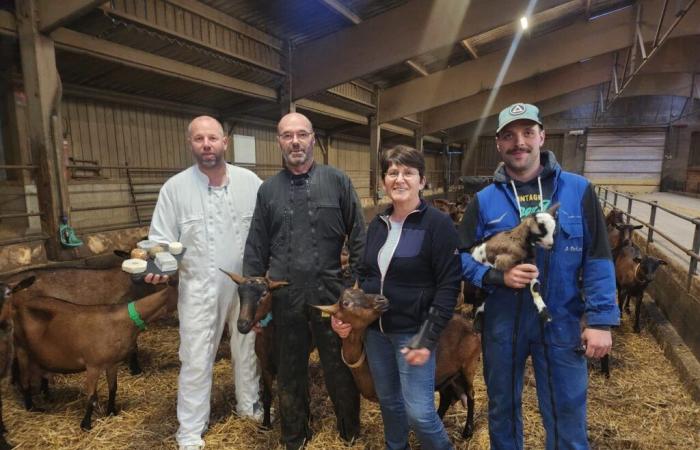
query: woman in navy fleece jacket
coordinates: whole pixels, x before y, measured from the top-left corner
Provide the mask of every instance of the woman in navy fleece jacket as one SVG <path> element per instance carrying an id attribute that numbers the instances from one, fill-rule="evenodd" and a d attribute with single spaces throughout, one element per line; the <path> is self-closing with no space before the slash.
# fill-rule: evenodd
<path id="1" fill-rule="evenodd" d="M 419 194 L 425 185 L 425 163 L 422 153 L 410 147 L 398 146 L 382 153 L 381 165 L 384 190 L 393 203 L 384 213 L 377 215 L 368 228 L 367 239 L 361 272 L 361 287 L 367 293 L 381 293 L 389 299 L 390 309 L 376 322 L 369 327 L 365 339 L 366 352 L 383 416 L 386 449 L 407 449 L 409 427 L 413 429 L 424 449 L 452 449 L 451 444 L 443 425 L 436 413 L 434 402 L 435 349 L 441 332 L 452 316 L 459 292 L 461 276 L 458 252 L 459 240 L 451 218 L 421 200 Z M 350 328 L 333 318 L 333 327 L 341 337 L 346 337 Z"/>

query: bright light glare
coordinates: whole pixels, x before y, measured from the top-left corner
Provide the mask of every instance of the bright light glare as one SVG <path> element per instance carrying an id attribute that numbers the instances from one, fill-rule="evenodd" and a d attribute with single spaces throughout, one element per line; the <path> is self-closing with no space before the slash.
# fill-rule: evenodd
<path id="1" fill-rule="evenodd" d="M 528 27 L 528 20 L 526 16 L 524 16 L 520 18 L 520 23 L 522 30 L 526 30 Z"/>

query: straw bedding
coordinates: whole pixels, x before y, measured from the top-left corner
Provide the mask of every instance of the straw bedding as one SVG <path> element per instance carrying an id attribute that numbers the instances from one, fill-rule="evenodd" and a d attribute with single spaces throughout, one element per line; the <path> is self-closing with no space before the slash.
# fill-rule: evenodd
<path id="1" fill-rule="evenodd" d="M 107 388 L 103 378 L 99 386 L 100 404 L 93 416 L 94 430 L 85 433 L 78 427 L 86 405 L 83 390 L 84 374 L 54 376 L 51 398 L 47 401 L 37 394 L 36 402 L 46 412 L 26 412 L 23 408 L 20 394 L 5 380 L 2 386 L 4 416 L 10 442 L 22 449 L 176 449 L 174 435 L 178 427 L 175 412 L 178 366 L 177 346 L 178 339 L 176 318 L 170 318 L 153 326 L 138 339 L 145 374 L 131 377 L 125 366 L 120 370 L 117 396 L 118 416 L 105 418 Z M 616 333 L 611 378 L 607 381 L 598 371 L 598 362 L 591 365 L 589 397 L 589 434 L 592 447 L 598 449 L 700 449 L 700 406 L 690 398 L 675 372 L 652 337 L 644 330 L 640 336 L 632 333 L 628 318 Z M 254 422 L 235 417 L 235 396 L 226 343 L 222 343 L 216 361 L 210 428 L 205 437 L 208 449 L 278 449 L 279 423 L 274 421 L 272 431 L 261 430 Z M 312 450 L 343 449 L 383 449 L 382 423 L 378 405 L 362 400 L 362 435 L 358 442 L 349 448 L 337 436 L 332 406 L 325 392 L 320 366 L 314 352 L 310 364 L 312 409 L 314 437 L 308 447 Z M 486 398 L 483 379 L 477 374 L 475 434 L 469 441 L 460 440 L 466 412 L 461 405 L 452 405 L 444 421 L 457 449 L 488 449 Z M 544 435 L 538 414 L 532 370 L 528 367 L 524 392 L 524 420 L 526 432 L 526 448 L 544 448 Z M 413 449 L 420 447 L 412 440 Z"/>

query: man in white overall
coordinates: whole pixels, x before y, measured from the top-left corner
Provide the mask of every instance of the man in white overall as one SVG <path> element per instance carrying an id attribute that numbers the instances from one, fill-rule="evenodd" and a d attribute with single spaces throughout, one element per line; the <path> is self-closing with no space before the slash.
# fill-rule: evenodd
<path id="1" fill-rule="evenodd" d="M 251 171 L 227 164 L 223 157 L 228 143 L 220 123 L 211 117 L 203 116 L 193 119 L 188 128 L 188 140 L 196 164 L 169 179 L 161 189 L 152 219 L 149 235 L 149 239 L 163 243 L 179 240 L 186 249 L 179 270 L 179 296 L 178 303 L 180 342 L 179 355 L 181 366 L 178 383 L 177 414 L 179 427 L 176 437 L 180 450 L 202 449 L 205 445 L 201 435 L 206 431 L 209 419 L 213 364 L 225 323 L 229 324 L 231 356 L 233 366 L 238 415 L 260 420 L 262 416 L 262 408 L 258 401 L 259 373 L 257 358 L 254 352 L 255 332 L 243 335 L 238 332 L 236 325 L 239 309 L 237 287 L 219 268 L 241 274 L 243 253 L 261 180 Z M 163 282 L 165 277 L 149 274 L 145 281 L 152 283 Z"/>

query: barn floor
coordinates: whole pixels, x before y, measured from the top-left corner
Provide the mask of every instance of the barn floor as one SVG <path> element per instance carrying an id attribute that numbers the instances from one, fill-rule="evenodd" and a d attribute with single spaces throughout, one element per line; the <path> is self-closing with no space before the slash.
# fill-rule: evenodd
<path id="1" fill-rule="evenodd" d="M 132 378 L 125 367 L 120 370 L 117 403 L 120 413 L 115 417 L 103 417 L 106 401 L 106 385 L 103 379 L 100 385 L 100 405 L 93 417 L 92 432 L 82 432 L 78 426 L 84 412 L 83 375 L 57 376 L 52 387 L 53 397 L 49 403 L 37 396 L 37 402 L 46 412 L 26 412 L 22 407 L 20 394 L 5 381 L 2 388 L 5 423 L 9 431 L 8 440 L 20 449 L 175 449 L 174 434 L 177 428 L 175 412 L 178 367 L 176 319 L 172 318 L 150 328 L 140 339 L 141 358 L 146 373 Z M 592 449 L 700 449 L 700 406 L 689 397 L 675 372 L 650 334 L 644 330 L 640 335 L 633 334 L 627 317 L 621 329 L 617 330 L 611 380 L 607 380 L 596 371 L 591 371 L 589 397 L 589 431 Z M 212 398 L 211 428 L 205 436 L 208 449 L 269 449 L 278 447 L 279 424 L 275 422 L 273 431 L 262 431 L 253 423 L 231 415 L 235 402 L 227 346 L 222 343 L 215 369 L 215 386 Z M 308 447 L 312 450 L 348 449 L 337 437 L 332 407 L 323 387 L 321 371 L 313 354 L 311 363 L 313 428 L 316 435 Z M 465 414 L 461 406 L 455 405 L 446 415 L 447 428 L 458 449 L 488 449 L 485 392 L 480 373 L 476 379 L 477 389 L 476 433 L 470 441 L 463 441 L 459 438 Z M 362 436 L 352 449 L 383 449 L 381 418 L 377 405 L 362 400 Z M 533 376 L 528 372 L 524 396 L 526 448 L 543 448 L 543 432 L 536 409 Z"/>

